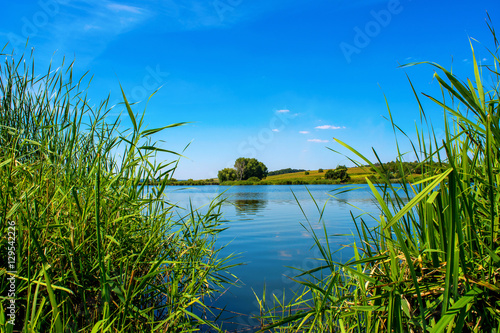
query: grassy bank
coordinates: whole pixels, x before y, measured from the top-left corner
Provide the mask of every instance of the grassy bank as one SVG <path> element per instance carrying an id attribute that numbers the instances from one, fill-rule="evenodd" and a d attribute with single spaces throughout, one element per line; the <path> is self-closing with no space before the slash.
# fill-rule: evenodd
<path id="1" fill-rule="evenodd" d="M 155 134 L 183 124 L 175 124 L 153 129 L 145 129 L 143 117 L 136 115 L 123 94 L 123 107 L 132 125 L 130 130 L 120 131 L 120 118 L 111 123 L 106 121 L 110 107 L 106 100 L 91 107 L 87 101 L 84 79 L 74 81 L 71 64 L 39 74 L 32 66 L 33 60 L 8 56 L 0 66 L 0 227 L 4 237 L 0 238 L 0 292 L 0 332 L 191 332 L 199 330 L 219 330 L 213 320 L 218 314 L 204 304 L 232 282 L 230 257 L 222 257 L 215 243 L 218 233 L 225 229 L 219 198 L 200 211 L 195 208 L 179 213 L 179 209 L 165 200 L 164 193 L 177 163 L 175 152 L 170 162 L 158 163 L 155 157 L 161 151 L 152 139 Z M 412 144 L 420 168 L 418 176 L 403 163 L 396 162 L 398 173 L 405 181 L 395 184 L 394 172 L 389 172 L 379 160 L 372 161 L 345 143 L 338 141 L 360 160 L 359 167 L 347 170 L 353 182 L 367 182 L 381 210 L 375 215 L 352 213 L 358 241 L 352 245 L 356 256 L 346 263 L 334 262 L 329 231 L 310 221 L 305 226 L 322 255 L 316 268 L 300 272 L 294 280 L 303 287 L 285 305 L 280 299 L 260 297 L 262 332 L 491 332 L 500 330 L 500 72 L 499 43 L 495 37 L 492 66 L 480 67 L 473 56 L 473 78 L 461 80 L 443 67 L 428 62 L 437 72 L 434 77 L 444 93 L 441 99 L 427 96 L 444 110 L 444 139 L 440 140 L 434 135 L 418 95 L 422 121 Z M 318 170 L 300 174 L 276 175 L 252 184 L 311 184 L 326 181 Z M 376 228 L 368 228 L 367 219 L 378 221 Z M 143 179 L 164 179 L 152 185 Z M 395 133 L 402 134 L 396 124 L 392 123 Z M 397 161 L 402 161 L 404 154 L 398 151 Z M 320 217 L 324 207 L 317 206 Z"/>
<path id="2" fill-rule="evenodd" d="M 427 120 L 419 95 L 415 94 L 420 108 L 422 123 L 417 128 L 417 141 L 412 143 L 414 153 L 422 164 L 422 180 L 410 184 L 395 185 L 376 164 L 343 142 L 337 142 L 349 149 L 363 165 L 367 164 L 374 168 L 382 183 L 379 187 L 368 181 L 381 212 L 374 216 L 353 214 L 358 241 L 352 245 L 355 255 L 348 263 L 334 263 L 329 245 L 330 233 L 325 229 L 319 233 L 313 223 L 306 225 L 322 255 L 317 268 L 301 272 L 294 280 L 302 285 L 302 291 L 296 294 L 288 305 L 277 299 L 258 298 L 262 311 L 263 331 L 272 332 L 497 332 L 500 328 L 500 239 L 499 235 L 500 193 L 500 72 L 499 43 L 492 28 L 494 38 L 493 63 L 488 66 L 479 66 L 472 48 L 473 78 L 462 80 L 446 69 L 434 63 L 425 63 L 435 69 L 434 77 L 444 93 L 439 97 L 424 95 L 443 109 L 444 139 L 438 140 Z M 376 228 L 367 228 L 367 219 L 379 221 Z M 400 129 L 393 123 L 394 132 L 401 134 Z"/>
<path id="3" fill-rule="evenodd" d="M 240 185 L 292 185 L 325 184 L 356 184 L 367 183 L 367 179 L 375 183 L 384 181 L 372 167 L 367 166 L 348 167 L 347 172 L 350 177 L 350 181 L 342 182 L 337 179 L 325 179 L 325 173 L 329 170 L 312 170 L 301 172 L 297 172 L 268 176 L 261 180 L 226 181 L 221 183 L 216 179 L 194 180 L 170 181 L 168 185 L 183 186 L 221 185 L 227 186 Z M 389 174 L 390 181 L 394 183 L 419 179 L 420 175 L 412 172 L 405 174 L 404 179 L 397 175 L 388 173 L 386 169 L 382 171 L 386 174 Z M 383 169 L 384 165 L 378 165 L 378 167 Z M 153 181 L 148 184 L 155 184 Z"/>
<path id="4" fill-rule="evenodd" d="M 106 100 L 91 107 L 86 95 L 85 79 L 74 80 L 72 63 L 41 72 L 34 68 L 34 60 L 4 55 L 6 60 L 0 66 L 0 228 L 3 235 L 0 239 L 0 296 L 0 332 L 184 332 L 196 330 L 204 325 L 217 329 L 209 319 L 214 317 L 204 303 L 231 282 L 229 258 L 219 256 L 219 250 L 214 245 L 217 235 L 224 227 L 220 209 L 221 201 L 216 200 L 202 213 L 193 208 L 180 214 L 163 197 L 166 181 L 146 190 L 140 179 L 157 179 L 174 171 L 177 155 L 173 154 L 171 162 L 158 163 L 154 156 L 159 150 L 151 139 L 152 135 L 182 124 L 175 124 L 153 129 L 145 129 L 142 117 L 137 117 L 123 94 L 123 107 L 134 127 L 124 132 L 119 130 L 120 118 L 109 124 L 105 119 L 111 107 Z"/>

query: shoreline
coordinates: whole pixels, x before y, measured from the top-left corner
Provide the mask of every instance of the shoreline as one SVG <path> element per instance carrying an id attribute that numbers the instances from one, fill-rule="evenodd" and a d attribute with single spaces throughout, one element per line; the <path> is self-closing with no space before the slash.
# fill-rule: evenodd
<path id="1" fill-rule="evenodd" d="M 263 181 L 257 182 L 237 181 L 220 183 L 200 181 L 186 181 L 170 182 L 165 185 L 170 186 L 264 186 L 287 185 L 347 185 L 368 184 L 365 180 L 361 181 L 349 182 L 337 182 L 333 181 L 317 182 L 310 182 L 298 181 L 285 180 L 281 181 Z M 410 181 L 415 181 L 415 179 L 409 180 L 393 179 L 390 183 L 399 184 L 404 183 Z M 384 180 L 378 179 L 369 179 L 374 184 L 384 183 Z M 162 183 L 149 183 L 145 186 L 160 186 Z M 139 183 L 139 185 L 143 185 L 145 183 Z"/>

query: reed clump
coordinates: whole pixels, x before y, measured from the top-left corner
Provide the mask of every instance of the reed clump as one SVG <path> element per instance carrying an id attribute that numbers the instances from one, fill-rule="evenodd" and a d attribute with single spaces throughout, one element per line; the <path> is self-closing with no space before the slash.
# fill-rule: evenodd
<path id="1" fill-rule="evenodd" d="M 444 110 L 444 137 L 438 138 L 429 122 L 419 96 L 415 93 L 421 113 L 421 126 L 417 128 L 416 141 L 412 142 L 413 153 L 418 159 L 422 177 L 412 183 L 392 184 L 380 161 L 373 162 L 343 142 L 337 141 L 349 149 L 363 164 L 367 164 L 375 170 L 379 184 L 368 183 L 380 208 L 379 216 L 362 215 L 353 217 L 357 232 L 357 241 L 353 244 L 354 258 L 346 263 L 335 262 L 329 243 L 327 229 L 322 236 L 308 226 L 322 257 L 317 268 L 302 272 L 295 280 L 304 287 L 288 304 L 276 299 L 269 301 L 259 298 L 262 310 L 262 331 L 291 332 L 496 332 L 500 329 L 500 243 L 499 230 L 500 204 L 500 71 L 499 42 L 490 23 L 495 48 L 489 52 L 494 62 L 490 65 L 480 65 L 476 59 L 476 53 L 471 42 L 473 61 L 473 79 L 462 80 L 439 64 L 425 62 L 436 69 L 434 77 L 442 89 L 442 98 L 425 95 Z M 377 220 L 377 226 L 371 229 L 367 220 Z M 395 133 L 404 134 L 394 123 L 390 117 Z M 398 150 L 398 161 L 404 161 L 404 154 Z M 400 174 L 405 175 L 403 164 L 399 162 Z"/>
<path id="2" fill-rule="evenodd" d="M 172 152 L 174 158 L 170 162 L 158 163 L 155 157 L 158 152 L 169 152 L 153 142 L 152 137 L 157 133 L 182 124 L 174 124 L 152 129 L 145 128 L 144 118 L 135 115 L 124 93 L 123 106 L 133 126 L 130 130 L 121 130 L 119 117 L 111 123 L 106 120 L 111 108 L 106 100 L 92 106 L 87 96 L 86 75 L 76 81 L 73 76 L 73 64 L 51 67 L 44 74 L 36 71 L 32 54 L 20 57 L 4 54 L 5 61 L 0 64 L 0 226 L 2 233 L 0 240 L 0 293 L 2 300 L 0 307 L 0 332 L 183 332 L 194 331 L 205 325 L 217 330 L 206 302 L 231 281 L 229 257 L 222 257 L 214 243 L 218 233 L 224 229 L 220 208 L 221 200 L 216 199 L 202 211 L 194 208 L 182 213 L 166 200 L 165 191 L 169 173 L 173 174 L 179 156 Z M 165 179 L 153 186 L 147 186 L 143 179 Z M 14 320 L 8 305 L 11 299 L 15 300 Z M 15 296 L 7 295 L 15 277 Z M 15 237 L 7 238 L 8 231 L 15 231 Z"/>

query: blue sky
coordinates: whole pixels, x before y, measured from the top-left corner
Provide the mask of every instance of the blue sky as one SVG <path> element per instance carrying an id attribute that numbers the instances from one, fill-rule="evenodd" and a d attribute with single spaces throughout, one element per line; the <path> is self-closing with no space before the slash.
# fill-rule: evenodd
<path id="1" fill-rule="evenodd" d="M 93 78 L 89 94 L 96 103 L 110 94 L 114 104 L 120 101 L 119 82 L 131 100 L 138 103 L 135 110 L 142 111 L 148 96 L 161 86 L 148 105 L 145 118 L 150 128 L 185 121 L 191 124 L 163 132 L 154 139 L 162 140 L 161 147 L 180 151 L 191 141 L 175 177 L 179 179 L 216 177 L 218 170 L 231 166 L 238 157 L 254 157 L 263 162 L 272 170 L 291 167 L 304 169 L 333 168 L 340 164 L 352 165 L 346 157 L 330 151 L 326 147 L 346 153 L 332 138 L 338 138 L 371 157 L 372 146 L 384 161 L 395 160 L 396 151 L 384 96 L 386 96 L 396 122 L 413 137 L 415 122 L 419 121 L 418 107 L 405 74 L 409 75 L 417 90 L 440 96 L 437 83 L 432 80 L 433 68 L 423 65 L 402 69 L 397 65 L 420 61 L 433 61 L 453 70 L 463 78 L 471 77 L 471 55 L 468 37 L 475 38 L 484 45 L 473 42 L 479 58 L 484 65 L 492 61 L 484 47 L 492 47 L 492 39 L 485 23 L 487 10 L 495 23 L 500 21 L 500 5 L 497 0 L 459 1 L 398 0 L 384 1 L 369 1 L 195 0 L 98 1 L 94 0 L 39 0 L 41 1 L 4 2 L 0 14 L 0 44 L 10 43 L 20 55 L 29 36 L 29 47 L 34 47 L 39 68 L 46 68 L 51 59 L 56 63 L 64 56 L 74 61 L 77 74 L 89 71 Z M 438 133 L 442 128 L 442 110 L 426 102 L 425 108 Z M 114 117 L 122 108 L 117 106 L 109 117 Z M 403 150 L 409 151 L 409 146 L 403 142 Z M 161 155 L 160 159 L 172 159 L 167 155 Z M 122 126 L 130 126 L 125 118 Z"/>

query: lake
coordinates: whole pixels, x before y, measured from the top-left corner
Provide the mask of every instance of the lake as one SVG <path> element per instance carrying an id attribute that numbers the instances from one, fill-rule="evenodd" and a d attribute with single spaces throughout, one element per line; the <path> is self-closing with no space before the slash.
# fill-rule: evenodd
<path id="1" fill-rule="evenodd" d="M 200 186 L 181 189 L 176 187 L 170 187 L 168 194 L 168 199 L 182 207 L 188 207 L 190 199 L 194 207 L 205 205 L 222 193 L 227 199 L 223 206 L 224 218 L 228 229 L 219 234 L 218 244 L 227 246 L 221 254 L 240 253 L 238 261 L 245 264 L 232 269 L 232 273 L 238 276 L 240 287 L 232 286 L 212 304 L 221 308 L 227 305 L 228 312 L 221 318 L 228 322 L 223 328 L 233 331 L 255 331 L 258 321 L 250 317 L 260 313 L 253 291 L 261 298 L 265 284 L 269 300 L 273 293 L 281 298 L 285 290 L 285 295 L 292 295 L 292 291 L 299 291 L 298 285 L 289 279 L 299 273 L 290 266 L 305 270 L 317 267 L 320 254 L 316 249 L 310 232 L 302 226 L 310 227 L 302 211 L 303 210 L 313 229 L 324 239 L 324 233 L 317 206 L 324 211 L 323 220 L 327 229 L 332 250 L 337 250 L 353 242 L 356 231 L 351 215 L 358 216 L 364 212 L 378 214 L 378 209 L 368 185 L 349 185 L 355 190 L 338 194 L 339 190 L 346 187 L 341 185 L 243 186 Z M 352 257 L 352 252 L 348 247 L 335 254 L 338 262 L 344 262 Z M 364 215 L 365 222 L 372 225 L 376 223 L 370 216 Z"/>

